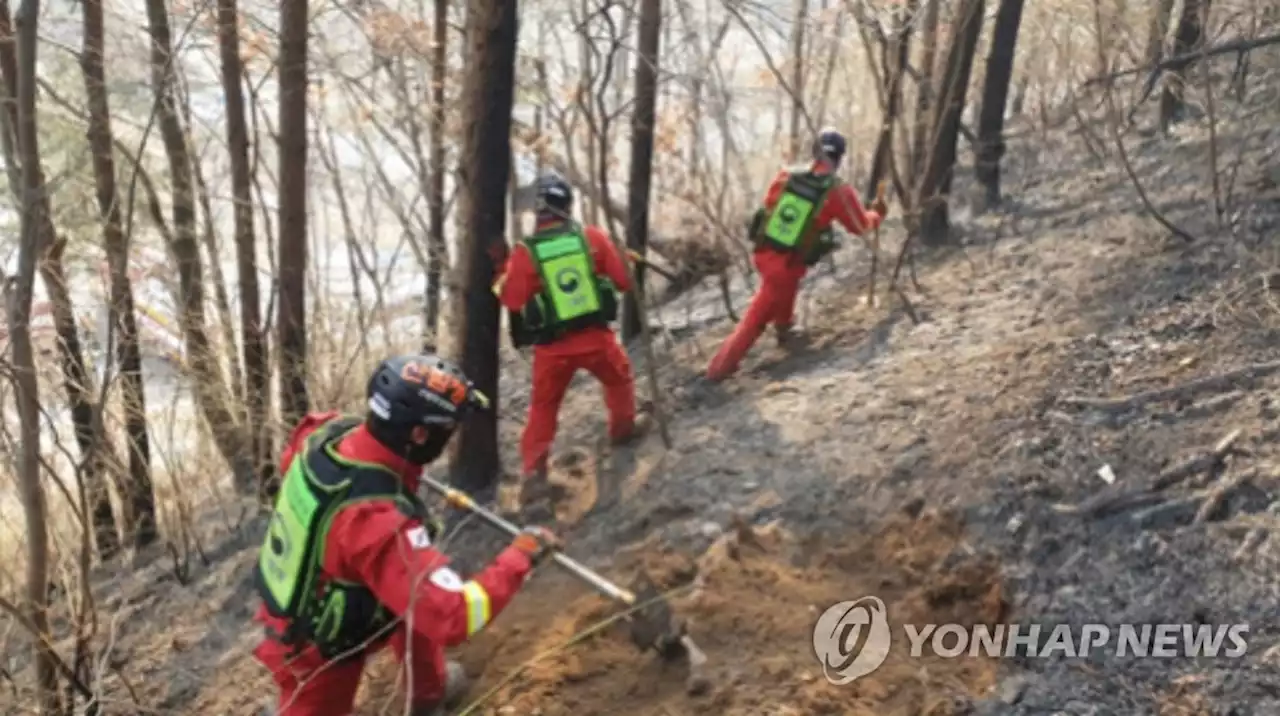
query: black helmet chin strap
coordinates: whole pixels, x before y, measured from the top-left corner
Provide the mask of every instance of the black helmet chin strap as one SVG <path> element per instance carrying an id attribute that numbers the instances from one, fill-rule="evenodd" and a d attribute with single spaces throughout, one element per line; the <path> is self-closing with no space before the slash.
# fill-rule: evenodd
<path id="1" fill-rule="evenodd" d="M 410 439 L 404 441 L 404 446 L 400 453 L 402 457 L 412 464 L 424 467 L 440 457 L 456 429 L 446 429 L 442 426 L 427 427 L 428 433 L 426 441 L 420 444 L 414 442 Z"/>
<path id="2" fill-rule="evenodd" d="M 542 206 L 538 211 L 539 217 L 554 218 L 568 221 L 572 218 L 567 210 L 562 210 L 549 205 L 544 202 Z"/>

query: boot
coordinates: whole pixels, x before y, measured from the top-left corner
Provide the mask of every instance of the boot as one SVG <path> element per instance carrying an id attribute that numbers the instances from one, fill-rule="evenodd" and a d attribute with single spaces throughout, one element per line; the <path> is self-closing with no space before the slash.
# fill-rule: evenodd
<path id="1" fill-rule="evenodd" d="M 470 685 L 469 678 L 462 664 L 456 661 L 446 660 L 446 677 L 445 692 L 442 705 L 446 708 L 453 708 L 460 705 Z"/>
<path id="2" fill-rule="evenodd" d="M 811 341 L 809 337 L 806 333 L 796 330 L 792 325 L 776 325 L 775 332 L 778 346 L 784 350 L 789 351 L 801 350 L 807 347 Z"/>
<path id="3" fill-rule="evenodd" d="M 628 434 L 610 439 L 611 445 L 618 447 L 633 444 L 649 433 L 654 426 L 653 408 L 651 403 L 646 403 L 639 408 L 631 430 Z"/>
<path id="4" fill-rule="evenodd" d="M 446 675 L 444 695 L 437 704 L 429 704 L 415 705 L 411 711 L 411 716 L 444 716 L 449 710 L 459 706 L 469 687 L 469 679 L 463 666 L 458 662 L 449 659 L 446 663 Z"/>

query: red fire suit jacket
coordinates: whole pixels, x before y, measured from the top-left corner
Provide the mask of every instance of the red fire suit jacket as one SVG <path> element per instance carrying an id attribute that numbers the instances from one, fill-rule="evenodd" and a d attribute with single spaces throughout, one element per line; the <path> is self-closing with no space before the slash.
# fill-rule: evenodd
<path id="1" fill-rule="evenodd" d="M 501 611 L 520 588 L 532 567 L 529 557 L 511 546 L 501 552 L 485 569 L 464 583 L 451 570 L 439 571 L 449 563 L 449 558 L 426 542 L 422 523 L 400 512 L 390 500 L 358 503 L 342 508 L 333 520 L 327 536 L 320 579 L 339 579 L 362 584 L 371 590 L 381 604 L 395 614 L 403 617 L 412 603 L 412 634 L 406 636 L 415 653 L 428 654 L 463 643 Z M 410 490 L 417 491 L 421 468 L 408 463 L 373 438 L 362 424 L 342 439 L 337 450 L 345 457 L 385 465 L 398 473 Z M 340 413 L 328 412 L 306 416 L 292 433 L 280 462 L 282 475 L 309 434 Z M 429 658 L 415 659 L 414 687 L 417 693 L 435 692 L 441 688 L 435 666 Z M 260 605 L 256 618 L 270 630 L 280 634 L 286 625 L 283 620 L 272 616 Z"/>

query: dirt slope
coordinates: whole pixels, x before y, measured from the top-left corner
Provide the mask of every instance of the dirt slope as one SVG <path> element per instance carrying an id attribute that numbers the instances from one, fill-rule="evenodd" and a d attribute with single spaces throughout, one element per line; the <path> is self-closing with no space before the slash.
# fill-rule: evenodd
<path id="1" fill-rule="evenodd" d="M 1057 660 L 1001 662 L 1002 686 L 974 701 L 973 709 L 992 714 L 1077 713 L 1274 713 L 1280 706 L 1270 618 L 1280 607 L 1272 577 L 1276 559 L 1265 541 L 1277 503 L 1275 379 L 1209 381 L 1217 386 L 1146 403 L 1132 410 L 1082 409 L 1079 397 L 1123 396 L 1280 359 L 1280 317 L 1275 306 L 1275 256 L 1264 240 L 1280 226 L 1280 197 L 1269 180 L 1280 135 L 1265 118 L 1233 123 L 1219 138 L 1240 153 L 1240 185 L 1252 187 L 1235 205 L 1235 234 L 1217 232 L 1205 210 L 1208 186 L 1190 169 L 1209 165 L 1204 122 L 1191 122 L 1173 138 L 1131 137 L 1128 153 L 1157 207 L 1199 240 L 1187 245 L 1167 236 L 1147 215 L 1119 167 L 1094 165 L 1072 140 L 1055 135 L 1015 159 L 1007 211 L 967 223 L 968 249 L 920 270 L 925 293 L 911 293 L 919 324 L 893 305 L 870 310 L 859 301 L 866 264 L 845 252 L 834 275 L 816 275 L 801 312 L 817 341 L 808 353 L 790 357 L 762 342 L 735 381 L 714 389 L 695 377 L 728 328 L 711 291 L 663 317 L 672 333 L 694 335 L 674 343 L 678 364 L 664 367 L 662 393 L 677 407 L 675 447 L 665 454 L 652 441 L 636 455 L 599 453 L 602 496 L 622 495 L 570 533 L 577 551 L 607 555 L 610 546 L 645 538 L 676 549 L 695 550 L 712 541 L 736 513 L 849 542 L 884 529 L 883 520 L 913 502 L 948 508 L 963 517 L 965 541 L 998 561 L 1011 611 L 1020 620 L 1047 623 L 1252 623 L 1250 655 L 1242 660 Z M 634 693 L 658 687 L 629 668 L 595 671 L 582 665 L 544 666 L 496 699 L 553 714 L 566 699 L 589 710 L 606 694 L 627 695 L 623 713 L 686 713 L 712 706 L 657 694 L 635 703 Z M 1129 492 L 1145 492 L 1156 477 L 1237 429 L 1241 451 L 1220 468 L 1148 495 L 1151 511 L 1117 510 L 1099 518 L 1079 507 Z M 599 435 L 598 394 L 589 384 L 570 401 L 562 445 L 591 449 Z M 755 655 L 764 643 L 804 651 L 814 618 L 746 637 L 732 651 Z M 890 687 L 912 692 L 920 703 L 957 696 L 905 679 Z M 787 677 L 758 683 L 779 710 L 794 693 Z M 847 599 L 866 591 L 857 571 L 841 586 Z M 845 694 L 834 708 L 856 713 L 857 695 Z M 1111 487 L 1096 475 L 1104 464 L 1118 477 Z M 1277 106 L 1273 83 L 1256 102 Z M 1225 499 L 1196 517 L 1212 492 Z M 927 571 L 914 575 L 920 587 L 937 578 Z M 564 678 L 586 668 L 591 678 Z"/>
<path id="2" fill-rule="evenodd" d="M 851 544 L 821 545 L 813 541 L 802 544 L 775 524 L 725 535 L 698 559 L 644 550 L 643 568 L 671 587 L 695 581 L 674 603 L 710 659 L 704 672 L 712 687 L 699 695 L 686 694 L 684 665 L 664 663 L 651 654 L 638 654 L 621 627 L 562 649 L 573 636 L 600 622 L 613 611 L 609 605 L 556 575 L 539 575 L 535 595 L 519 601 L 461 656 L 477 678 L 472 714 L 691 714 L 704 711 L 727 714 L 953 714 L 953 707 L 994 684 L 995 665 L 983 660 L 938 660 L 922 665 L 897 652 L 876 672 L 848 689 L 828 685 L 813 655 L 809 634 L 818 614 L 832 603 L 872 593 L 895 604 L 895 616 L 920 622 L 995 622 L 1005 610 L 997 568 L 980 558 L 954 554 L 963 529 L 953 520 L 934 515 L 895 521 L 878 534 Z M 374 688 L 366 701 L 369 714 L 388 697 L 387 690 Z"/>
<path id="3" fill-rule="evenodd" d="M 555 474 L 575 495 L 559 514 L 573 553 L 620 577 L 645 564 L 674 579 L 698 578 L 703 586 L 679 608 L 711 657 L 715 687 L 702 697 L 684 694 L 681 677 L 607 633 L 538 662 L 501 685 L 518 666 L 604 615 L 602 602 L 546 569 L 485 635 L 460 655 L 478 681 L 472 698 L 499 687 L 474 713 L 517 714 L 1046 714 L 1278 714 L 1276 554 L 1270 546 L 1277 496 L 1277 373 L 1221 380 L 1121 408 L 1075 398 L 1116 398 L 1280 359 L 1280 326 L 1273 238 L 1280 225 L 1280 194 L 1265 180 L 1276 164 L 1277 124 L 1263 116 L 1220 127 L 1223 145 L 1242 148 L 1231 227 L 1217 233 L 1197 169 L 1207 165 L 1206 132 L 1195 120 L 1171 139 L 1132 136 L 1129 153 L 1155 204 L 1199 239 L 1190 245 L 1171 240 L 1146 218 L 1127 178 L 1116 166 L 1095 164 L 1074 138 L 1055 134 L 1010 149 L 1006 188 L 1011 200 L 1002 213 L 962 222 L 968 248 L 919 267 L 923 292 L 910 291 L 918 324 L 897 305 L 869 308 L 860 302 L 867 261 L 856 247 L 840 252 L 834 273 L 816 272 L 802 300 L 801 315 L 816 341 L 810 351 L 788 356 L 763 340 L 734 381 L 712 389 L 696 377 L 728 329 L 713 286 L 666 310 L 661 392 L 674 411 L 670 452 L 653 437 L 636 449 L 612 453 L 602 447 L 599 389 L 584 381 L 566 403 Z M 827 686 L 810 646 L 813 623 L 828 604 L 869 594 L 884 598 L 894 621 L 1251 622 L 1249 655 L 1241 660 L 910 660 L 896 653 L 881 671 L 846 687 Z M 247 655 L 258 635 L 245 621 L 251 601 L 244 577 L 258 528 L 252 523 L 182 585 L 161 581 L 162 565 L 115 589 L 119 616 L 113 655 L 147 709 L 164 713 L 249 714 L 269 697 L 268 680 Z M 1236 431 L 1235 452 L 1219 464 L 1152 491 L 1156 477 Z M 385 664 L 367 681 L 363 713 L 393 713 L 394 671 Z M 473 567 L 501 542 L 479 526 L 464 526 L 457 537 L 459 561 Z M 504 431 L 514 445 L 524 416 L 519 389 L 505 396 Z M 743 546 L 729 559 L 736 518 L 757 527 L 764 549 Z M 1256 112 L 1280 106 L 1275 82 L 1257 77 Z M 139 712 L 109 669 L 105 679 L 120 693 L 111 713 Z M 527 375 L 517 361 L 507 385 L 521 385 Z M 1097 477 L 1109 465 L 1114 486 Z"/>

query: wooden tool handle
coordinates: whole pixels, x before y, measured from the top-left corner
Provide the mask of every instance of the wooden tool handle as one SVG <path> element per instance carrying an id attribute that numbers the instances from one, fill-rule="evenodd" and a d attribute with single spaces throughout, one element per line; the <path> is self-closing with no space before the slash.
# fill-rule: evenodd
<path id="1" fill-rule="evenodd" d="M 626 255 L 634 262 L 645 266 L 662 276 L 668 280 L 673 282 L 677 280 L 676 276 L 670 271 L 656 265 L 649 261 L 641 254 L 631 249 L 626 249 Z"/>
<path id="2" fill-rule="evenodd" d="M 468 494 L 438 481 L 424 474 L 420 481 L 429 489 L 442 496 L 449 505 L 469 512 L 478 516 L 481 520 L 513 537 L 521 533 L 521 528 L 475 502 Z M 636 597 L 632 592 L 617 585 L 575 560 L 557 550 L 550 557 L 558 565 L 605 596 L 629 606 L 635 605 Z"/>

